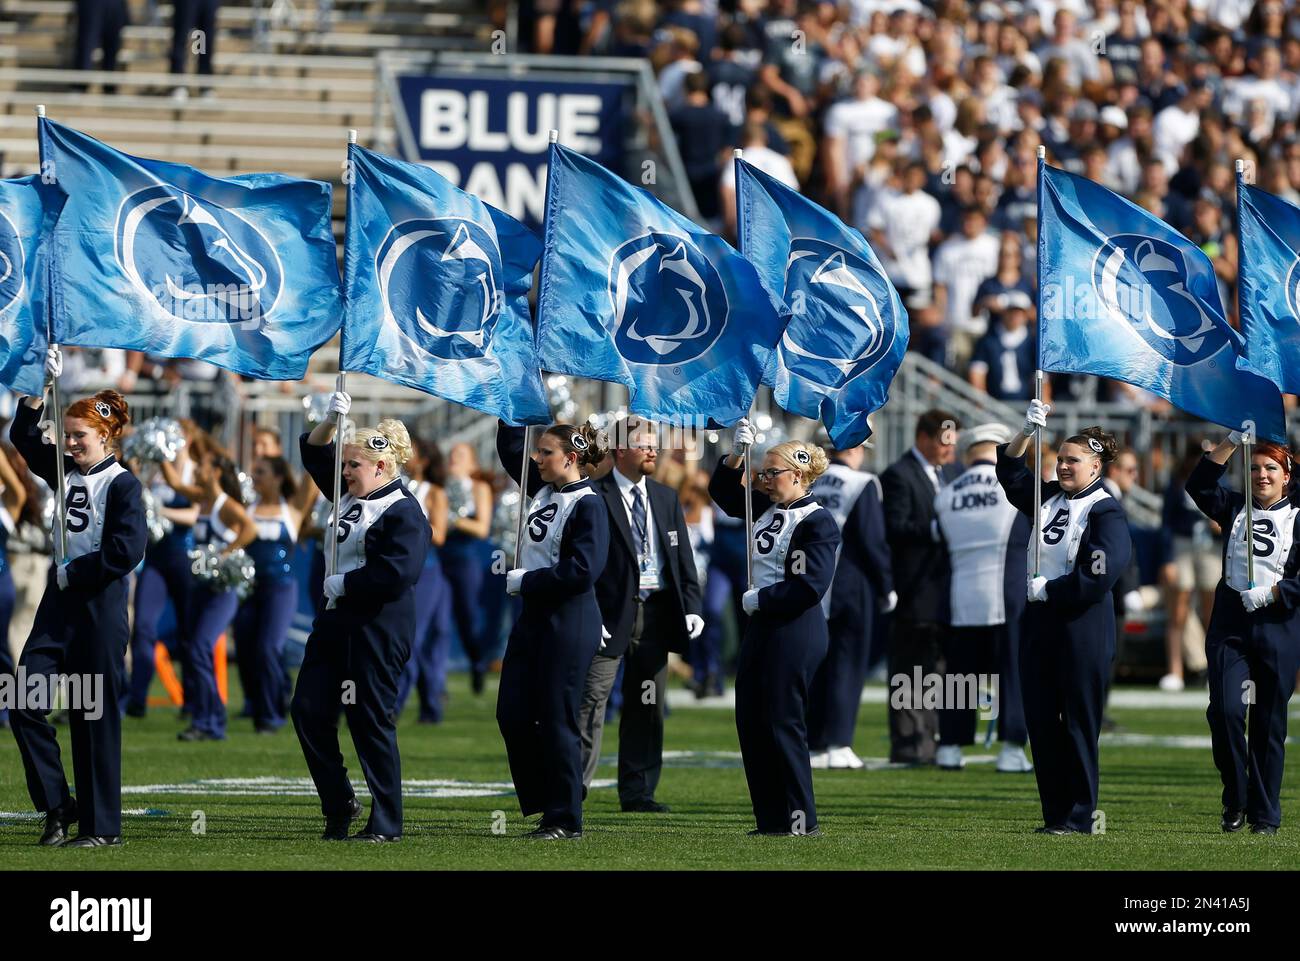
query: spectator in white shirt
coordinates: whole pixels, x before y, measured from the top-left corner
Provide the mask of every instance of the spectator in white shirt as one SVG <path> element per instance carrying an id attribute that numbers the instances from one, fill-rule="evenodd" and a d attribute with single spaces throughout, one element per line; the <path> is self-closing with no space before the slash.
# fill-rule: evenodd
<path id="1" fill-rule="evenodd" d="M 800 186 L 789 160 L 768 147 L 766 130 L 760 122 L 750 121 L 744 127 L 742 138 L 743 159 L 792 189 L 799 190 Z M 727 235 L 734 238 L 736 233 L 735 172 L 734 163 L 726 162 L 723 168 L 719 183 L 720 203 Z"/>
<path id="2" fill-rule="evenodd" d="M 984 333 L 987 325 L 986 319 L 975 314 L 972 309 L 977 292 L 982 282 L 996 273 L 1000 248 L 998 237 L 986 231 L 987 217 L 983 209 L 971 205 L 963 213 L 960 233 L 943 242 L 935 252 L 933 271 L 935 301 L 948 331 L 948 365 L 952 370 L 964 370 L 977 338 Z"/>
<path id="3" fill-rule="evenodd" d="M 1201 113 L 1211 107 L 1212 93 L 1208 85 L 1201 81 L 1195 80 L 1188 85 L 1179 101 L 1166 107 L 1155 116 L 1153 130 L 1155 146 L 1159 153 L 1181 160 L 1184 149 L 1199 133 Z"/>
<path id="4" fill-rule="evenodd" d="M 929 248 L 941 238 L 938 228 L 941 212 L 938 201 L 923 190 L 927 177 L 926 167 L 922 161 L 911 161 L 903 171 L 901 190 L 883 192 L 868 216 L 867 224 L 873 248 L 880 257 L 887 274 L 909 310 L 928 305 L 932 299 L 932 274 Z"/>
<path id="5" fill-rule="evenodd" d="M 862 70 L 855 77 L 853 97 L 834 104 L 826 113 L 824 148 L 826 160 L 826 176 L 837 214 L 848 219 L 853 188 L 860 181 L 875 151 L 875 137 L 880 131 L 896 126 L 898 122 L 898 110 L 894 105 L 879 97 L 880 81 L 872 71 Z"/>

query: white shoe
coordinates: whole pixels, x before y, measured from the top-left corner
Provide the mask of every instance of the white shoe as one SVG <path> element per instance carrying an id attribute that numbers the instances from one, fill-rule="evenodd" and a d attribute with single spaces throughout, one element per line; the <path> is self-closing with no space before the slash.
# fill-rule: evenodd
<path id="1" fill-rule="evenodd" d="M 936 751 L 935 760 L 936 766 L 942 769 L 953 770 L 962 769 L 965 765 L 961 747 L 957 745 L 940 745 Z"/>
<path id="2" fill-rule="evenodd" d="M 181 103 L 188 101 L 189 93 L 188 87 L 182 86 L 176 86 L 171 93 L 171 98 L 174 102 Z"/>
<path id="3" fill-rule="evenodd" d="M 1183 678 L 1177 675 L 1171 674 L 1166 674 L 1160 679 L 1159 686 L 1159 690 L 1167 692 L 1179 692 L 1183 691 L 1185 686 Z"/>
<path id="4" fill-rule="evenodd" d="M 826 769 L 830 767 L 829 760 L 830 756 L 828 751 L 822 751 L 820 752 L 810 752 L 810 765 L 812 769 Z"/>
<path id="5" fill-rule="evenodd" d="M 865 767 L 864 763 L 849 746 L 831 747 L 828 752 L 828 766 L 833 769 L 861 769 Z"/>
<path id="6" fill-rule="evenodd" d="M 1004 773 L 1026 773 L 1031 772 L 1033 768 L 1022 746 L 1011 744 L 1004 744 L 1001 749 L 996 762 L 996 771 Z"/>

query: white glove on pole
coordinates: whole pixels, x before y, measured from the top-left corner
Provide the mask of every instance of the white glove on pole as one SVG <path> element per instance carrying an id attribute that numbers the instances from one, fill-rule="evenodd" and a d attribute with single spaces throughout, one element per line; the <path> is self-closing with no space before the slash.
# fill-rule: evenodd
<path id="1" fill-rule="evenodd" d="M 524 569 L 513 569 L 507 572 L 506 579 L 506 589 L 508 594 L 514 595 L 518 595 L 521 589 L 523 576 L 527 571 Z"/>
<path id="2" fill-rule="evenodd" d="M 60 348 L 56 345 L 49 345 L 47 349 L 44 368 L 47 381 L 51 381 L 62 375 L 63 369 L 62 358 Z"/>
<path id="3" fill-rule="evenodd" d="M 1256 587 L 1239 592 L 1244 606 L 1248 612 L 1254 612 L 1274 602 L 1273 587 Z"/>
<path id="4" fill-rule="evenodd" d="M 879 604 L 880 611 L 886 614 L 891 613 L 896 609 L 898 601 L 898 596 L 896 591 L 892 591 L 884 598 L 880 599 Z"/>
<path id="5" fill-rule="evenodd" d="M 741 457 L 749 446 L 755 442 L 755 432 L 747 418 L 743 418 L 736 424 L 731 455 L 737 457 Z"/>
<path id="6" fill-rule="evenodd" d="M 56 570 L 56 581 L 60 590 L 66 590 L 68 587 L 68 576 L 66 563 L 58 566 Z"/>
<path id="7" fill-rule="evenodd" d="M 695 614 L 687 614 L 685 617 L 685 623 L 688 634 L 689 640 L 695 640 L 702 634 L 705 625 L 702 617 Z"/>
<path id="8" fill-rule="evenodd" d="M 327 410 L 331 414 L 335 415 L 336 421 L 341 418 L 347 416 L 350 411 L 351 398 L 348 393 L 340 391 L 335 391 L 331 395 Z"/>
<path id="9" fill-rule="evenodd" d="M 327 599 L 333 601 L 345 595 L 345 575 L 341 574 L 336 574 L 325 577 L 323 585 L 324 594 Z"/>
<path id="10" fill-rule="evenodd" d="M 1037 399 L 1030 400 L 1026 413 L 1026 419 L 1022 429 L 1024 436 L 1033 436 L 1037 429 L 1046 427 L 1046 418 L 1052 406 Z"/>
<path id="11" fill-rule="evenodd" d="M 750 589 L 743 594 L 742 599 L 742 606 L 745 613 L 752 614 L 759 610 L 759 589 Z"/>
<path id="12" fill-rule="evenodd" d="M 1046 586 L 1048 582 L 1047 578 L 1039 576 L 1033 578 L 1030 582 L 1028 590 L 1028 602 L 1047 602 L 1047 596 Z"/>

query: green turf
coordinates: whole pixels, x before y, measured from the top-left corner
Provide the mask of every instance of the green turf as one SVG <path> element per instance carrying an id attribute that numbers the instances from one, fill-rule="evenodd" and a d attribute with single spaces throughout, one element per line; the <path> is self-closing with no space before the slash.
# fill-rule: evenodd
<path id="1" fill-rule="evenodd" d="M 68 850 L 36 848 L 37 821 L 0 820 L 0 864 L 9 869 L 309 869 L 732 868 L 1207 869 L 1292 868 L 1300 855 L 1300 827 L 1285 827 L 1279 836 L 1224 835 L 1217 829 L 1219 784 L 1207 749 L 1103 746 L 1100 806 L 1107 817 L 1105 836 L 1047 837 L 1031 833 L 1040 822 L 1033 775 L 997 775 L 991 763 L 969 765 L 962 773 L 931 769 L 815 772 L 821 838 L 746 838 L 752 823 L 744 778 L 738 761 L 721 757 L 669 763 L 657 797 L 673 807 L 671 815 L 622 815 L 613 787 L 594 790 L 588 802 L 584 840 L 542 844 L 517 837 L 527 828 L 511 797 L 405 799 L 406 837 L 400 844 L 373 847 L 319 842 L 322 821 L 315 798 L 134 794 L 124 797 L 124 807 L 167 811 L 165 816 L 128 816 L 124 828 L 127 844 L 120 849 Z M 293 730 L 256 737 L 248 720 L 232 720 L 229 740 L 186 745 L 174 739 L 181 726 L 173 709 L 154 709 L 145 720 L 125 719 L 124 782 L 128 785 L 175 783 L 203 778 L 306 777 L 306 770 Z M 510 780 L 494 717 L 495 687 L 476 699 L 457 675 L 444 725 L 417 725 L 410 705 L 400 728 L 404 778 L 485 782 Z M 731 710 L 679 708 L 667 720 L 668 751 L 734 752 L 738 750 Z M 1203 711 L 1181 709 L 1115 711 L 1116 718 L 1129 733 L 1206 735 Z M 30 811 L 13 737 L 0 735 L 0 811 Z M 863 756 L 880 757 L 888 753 L 884 705 L 864 705 L 855 748 Z M 1283 787 L 1283 807 L 1290 816 L 1300 816 L 1294 764 Z M 345 731 L 342 745 L 355 781 L 361 776 Z M 206 834 L 194 833 L 194 811 L 205 816 Z M 605 763 L 597 777 L 613 779 L 615 767 Z M 616 731 L 606 741 L 606 758 L 614 756 Z M 59 736 L 70 770 L 66 727 Z M 504 816 L 505 835 L 492 831 Z"/>

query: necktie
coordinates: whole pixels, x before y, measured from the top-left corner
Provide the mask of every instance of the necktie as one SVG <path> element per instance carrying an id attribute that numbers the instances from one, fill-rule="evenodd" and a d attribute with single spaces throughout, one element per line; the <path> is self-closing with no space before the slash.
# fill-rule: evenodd
<path id="1" fill-rule="evenodd" d="M 641 491 L 639 487 L 635 486 L 632 489 L 632 515 L 634 539 L 639 558 L 644 555 L 648 555 L 647 520 L 646 510 Z M 638 594 L 643 600 L 649 595 L 650 590 L 642 588 Z"/>

